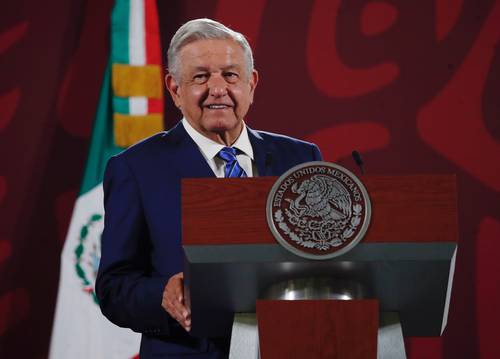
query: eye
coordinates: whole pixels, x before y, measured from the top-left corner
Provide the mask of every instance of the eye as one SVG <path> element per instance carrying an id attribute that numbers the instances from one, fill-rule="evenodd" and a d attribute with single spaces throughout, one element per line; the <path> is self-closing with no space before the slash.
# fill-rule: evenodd
<path id="1" fill-rule="evenodd" d="M 208 79 L 208 74 L 204 73 L 198 73 L 200 74 L 195 74 L 193 77 L 193 81 L 198 84 L 202 84 L 206 82 Z"/>
<path id="2" fill-rule="evenodd" d="M 237 73 L 233 72 L 225 72 L 224 75 L 225 79 L 230 83 L 234 83 L 235 82 L 239 79 L 239 75 Z"/>

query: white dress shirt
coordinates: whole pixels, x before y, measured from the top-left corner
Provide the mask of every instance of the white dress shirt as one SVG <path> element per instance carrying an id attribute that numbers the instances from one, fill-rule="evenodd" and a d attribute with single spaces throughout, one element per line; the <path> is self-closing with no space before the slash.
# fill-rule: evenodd
<path id="1" fill-rule="evenodd" d="M 222 179 L 225 175 L 224 171 L 226 162 L 217 156 L 220 150 L 226 146 L 216 142 L 206 137 L 193 128 L 187 120 L 183 117 L 182 123 L 187 133 L 191 137 L 198 147 L 201 153 L 216 176 Z M 231 146 L 238 149 L 237 159 L 238 163 L 244 170 L 248 177 L 257 177 L 257 169 L 255 164 L 253 151 L 244 122 L 241 134 Z"/>

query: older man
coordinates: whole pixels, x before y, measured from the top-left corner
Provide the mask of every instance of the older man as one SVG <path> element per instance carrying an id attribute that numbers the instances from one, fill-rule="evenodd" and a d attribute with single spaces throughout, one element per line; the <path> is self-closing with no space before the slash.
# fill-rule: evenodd
<path id="1" fill-rule="evenodd" d="M 191 326 L 189 309 L 184 306 L 183 289 L 180 206 L 180 179 L 191 177 L 237 177 L 279 175 L 299 163 L 322 159 L 315 145 L 285 136 L 252 130 L 245 125 L 244 118 L 253 100 L 259 74 L 254 68 L 251 48 L 243 35 L 209 19 L 197 19 L 184 24 L 173 37 L 168 52 L 168 73 L 165 80 L 168 91 L 184 117 L 172 130 L 152 136 L 109 160 L 104 182 L 106 216 L 102 244 L 102 257 L 96 287 L 102 311 L 114 323 L 142 333 L 141 358 L 174 358 L 188 355 L 193 358 L 227 358 L 228 338 L 195 338 L 189 335 Z"/>

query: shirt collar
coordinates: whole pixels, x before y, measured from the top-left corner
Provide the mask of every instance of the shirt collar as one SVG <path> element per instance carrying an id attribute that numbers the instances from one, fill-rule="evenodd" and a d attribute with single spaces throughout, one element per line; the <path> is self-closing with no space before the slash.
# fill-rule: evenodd
<path id="1" fill-rule="evenodd" d="M 193 128 L 187 120 L 183 117 L 182 123 L 186 131 L 200 149 L 205 158 L 209 159 L 213 159 L 224 146 L 203 135 Z M 236 148 L 248 156 L 253 160 L 254 159 L 253 150 L 249 139 L 248 134 L 245 123 L 243 121 L 243 128 L 241 134 L 233 144 L 232 147 Z"/>

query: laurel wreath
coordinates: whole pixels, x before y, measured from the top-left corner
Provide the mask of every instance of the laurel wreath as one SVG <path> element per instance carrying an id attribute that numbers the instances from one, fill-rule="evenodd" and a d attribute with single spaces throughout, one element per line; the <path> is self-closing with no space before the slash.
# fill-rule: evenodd
<path id="1" fill-rule="evenodd" d="M 92 285 L 81 265 L 82 257 L 84 250 L 84 243 L 88 236 L 90 228 L 96 223 L 101 220 L 103 216 L 99 214 L 93 214 L 89 219 L 86 224 L 83 225 L 80 231 L 78 242 L 78 246 L 76 247 L 74 252 L 76 256 L 75 268 L 77 275 L 81 280 L 84 286 Z M 91 294 L 95 303 L 98 304 L 98 299 L 95 292 L 94 288 L 92 288 Z"/>
<path id="2" fill-rule="evenodd" d="M 343 242 L 354 234 L 356 229 L 359 225 L 361 222 L 361 216 L 362 206 L 359 204 L 355 204 L 353 207 L 353 215 L 351 218 L 350 224 L 348 226 L 344 231 L 341 239 Z"/>
<path id="3" fill-rule="evenodd" d="M 299 235 L 289 228 L 289 227 L 285 221 L 281 208 L 274 213 L 274 217 L 280 229 L 294 242 L 306 248 L 314 248 L 320 250 L 327 250 L 331 247 L 337 247 L 341 245 L 354 234 L 361 221 L 362 206 L 356 203 L 353 207 L 353 214 L 348 225 L 344 230 L 342 234 L 335 236 L 331 240 L 327 241 L 304 240 L 301 235 Z M 295 219 L 297 223 L 305 222 L 303 224 L 307 225 L 307 221 L 297 217 Z M 310 222 L 308 227 L 311 227 Z"/>

